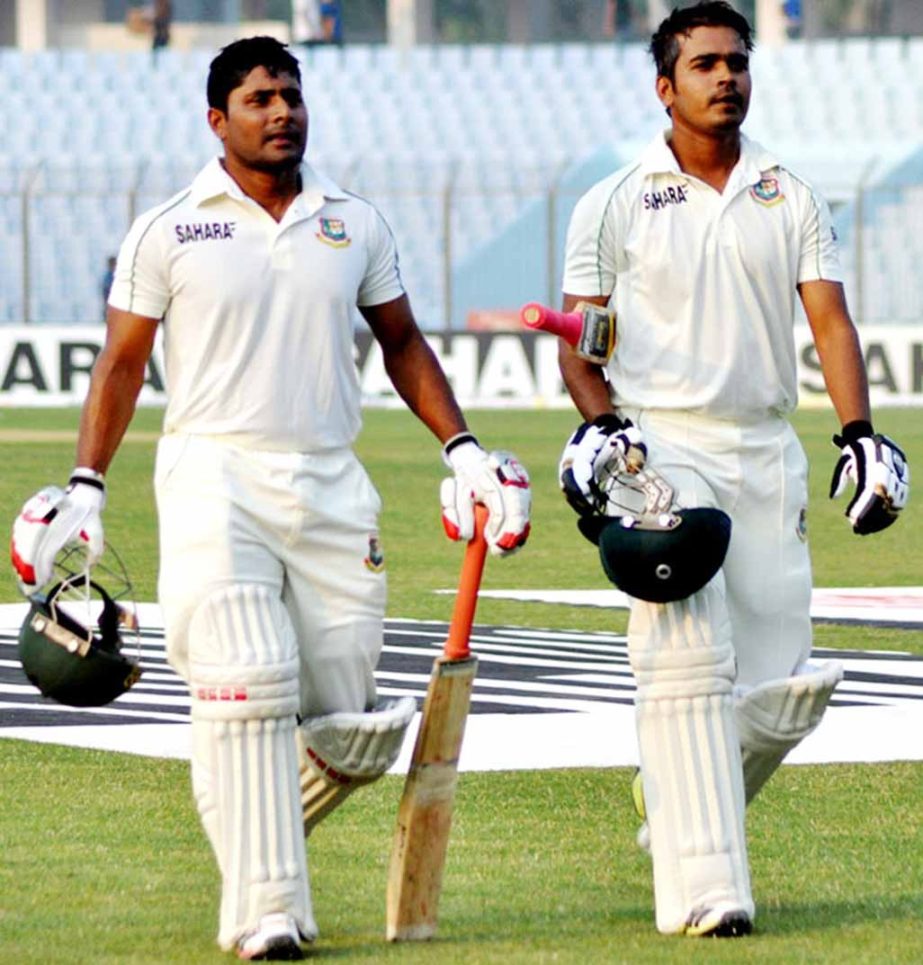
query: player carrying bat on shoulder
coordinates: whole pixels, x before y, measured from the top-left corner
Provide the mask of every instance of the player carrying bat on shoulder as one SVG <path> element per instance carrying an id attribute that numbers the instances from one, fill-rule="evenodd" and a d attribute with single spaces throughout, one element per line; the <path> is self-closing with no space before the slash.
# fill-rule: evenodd
<path id="1" fill-rule="evenodd" d="M 373 675 L 382 645 L 386 583 L 378 529 L 380 498 L 352 449 L 360 428 L 360 392 L 353 357 L 353 312 L 358 306 L 381 347 L 387 371 L 400 396 L 441 442 L 452 477 L 441 486 L 445 529 L 457 541 L 472 538 L 475 501 L 487 505 L 486 542 L 494 554 L 507 555 L 525 543 L 529 530 L 529 476 L 509 452 L 486 453 L 471 434 L 441 368 L 417 326 L 399 274 L 394 237 L 378 210 L 303 163 L 309 121 L 296 59 L 274 38 L 256 37 L 230 43 L 211 63 L 207 86 L 209 125 L 224 149 L 185 190 L 137 219 L 122 246 L 109 302 L 106 343 L 96 365 L 81 422 L 76 466 L 62 503 L 40 519 L 23 512 L 14 529 L 14 553 L 20 578 L 27 585 L 47 581 L 57 549 L 78 538 L 91 541 L 90 554 L 101 552 L 106 472 L 132 415 L 159 325 L 166 333 L 167 406 L 155 477 L 160 526 L 160 599 L 165 619 L 168 659 L 189 684 L 192 700 L 192 782 L 200 816 L 215 853 L 222 879 L 218 942 L 244 959 L 301 959 L 301 943 L 316 937 L 305 852 L 305 834 L 357 786 L 381 776 L 395 760 L 415 706 L 412 698 L 378 701 Z"/>
<path id="2" fill-rule="evenodd" d="M 610 511 L 608 480 L 620 477 L 629 500 L 633 473 L 646 501 L 628 523 L 584 522 L 581 528 L 599 540 L 607 573 L 625 573 L 624 553 L 637 553 L 628 639 L 630 661 L 637 683 L 636 715 L 641 769 L 634 796 L 646 821 L 638 838 L 652 855 L 657 929 L 696 937 L 749 934 L 754 917 L 744 824 L 744 808 L 798 741 L 816 727 L 843 671 L 838 661 L 810 664 L 812 579 L 806 535 L 807 467 L 804 452 L 786 416 L 797 405 L 796 362 L 792 329 L 796 293 L 804 307 L 840 428 L 831 496 L 856 486 L 845 512 L 855 533 L 870 534 L 892 525 L 908 499 L 909 471 L 902 449 L 873 428 L 861 346 L 846 306 L 829 210 L 814 190 L 765 149 L 740 133 L 751 95 L 749 22 L 724 2 L 707 2 L 673 11 L 652 37 L 657 92 L 672 124 L 635 161 L 596 185 L 579 201 L 570 223 L 563 280 L 565 312 L 582 300 L 615 309 L 616 347 L 606 367 L 587 361 L 562 342 L 560 361 L 565 384 L 585 422 L 570 439 L 561 463 L 561 483 L 569 502 L 588 519 Z M 671 551 L 687 530 L 684 514 L 703 509 L 731 525 L 703 527 L 703 536 L 728 538 L 723 564 L 699 590 L 669 593 L 678 571 L 696 558 L 694 545 Z M 654 484 L 659 479 L 673 488 L 666 504 Z"/>

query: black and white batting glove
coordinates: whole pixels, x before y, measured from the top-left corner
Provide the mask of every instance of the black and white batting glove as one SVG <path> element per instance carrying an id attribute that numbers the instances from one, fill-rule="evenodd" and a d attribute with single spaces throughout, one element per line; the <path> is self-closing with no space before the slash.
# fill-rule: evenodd
<path id="1" fill-rule="evenodd" d="M 883 530 L 894 523 L 909 498 L 910 469 L 904 452 L 888 437 L 874 432 L 871 424 L 865 421 L 853 421 L 844 426 L 841 434 L 833 436 L 833 442 L 842 451 L 833 473 L 830 489 L 830 498 L 835 498 L 843 494 L 849 480 L 855 483 L 855 494 L 844 511 L 856 534 L 865 535 Z"/>
<path id="2" fill-rule="evenodd" d="M 455 475 L 442 481 L 440 492 L 443 526 L 450 539 L 468 541 L 474 536 L 474 505 L 481 502 L 488 510 L 485 539 L 492 554 L 500 556 L 510 555 L 526 543 L 530 530 L 531 491 L 528 473 L 512 453 L 501 451 L 486 452 L 471 433 L 466 432 L 449 439 L 443 449 L 443 460 Z"/>
<path id="3" fill-rule="evenodd" d="M 76 544 L 85 546 L 87 565 L 95 563 L 104 552 L 104 537 L 101 516 L 106 500 L 106 490 L 103 476 L 90 468 L 78 467 L 73 472 L 65 490 L 55 486 L 45 487 L 25 503 L 13 524 L 11 544 L 11 558 L 21 593 L 32 596 L 52 579 L 55 557 L 66 546 Z"/>
<path id="4" fill-rule="evenodd" d="M 606 500 L 599 483 L 613 474 L 634 474 L 642 468 L 646 459 L 647 451 L 640 431 L 630 420 L 622 419 L 613 413 L 606 413 L 584 423 L 572 434 L 563 451 L 559 466 L 559 483 L 569 504 L 580 516 L 599 513 Z"/>

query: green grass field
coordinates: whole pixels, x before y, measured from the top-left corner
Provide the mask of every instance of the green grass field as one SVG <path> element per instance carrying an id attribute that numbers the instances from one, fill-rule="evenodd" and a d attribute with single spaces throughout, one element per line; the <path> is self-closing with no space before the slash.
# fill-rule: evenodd
<path id="1" fill-rule="evenodd" d="M 383 941 L 385 874 L 401 779 L 391 776 L 358 793 L 311 837 L 310 856 L 316 916 L 322 933 L 313 956 L 348 962 L 667 962 L 697 960 L 740 962 L 920 962 L 923 952 L 923 763 L 784 767 L 747 814 L 758 931 L 745 941 L 719 942 L 660 937 L 653 927 L 649 859 L 634 846 L 635 822 L 629 796 L 630 769 L 619 768 L 461 775 L 436 941 L 420 945 L 388 945 Z M 218 876 L 194 810 L 185 763 L 3 740 L 0 744 L 0 959 L 18 963 L 204 963 L 230 960 L 215 948 Z M 442 536 L 436 488 L 443 473 L 435 441 L 404 412 L 371 411 L 358 448 L 385 500 L 382 533 L 390 579 L 390 616 L 448 619 L 451 600 L 431 591 L 455 585 L 462 552 Z M 572 412 L 471 412 L 470 422 L 486 446 L 512 447 L 531 471 L 535 492 L 533 537 L 525 551 L 509 560 L 489 560 L 485 588 L 606 587 L 593 547 L 581 538 L 556 486 L 556 459 L 575 421 Z M 836 427 L 831 412 L 806 412 L 795 420 L 812 462 L 809 529 L 817 586 L 919 585 L 923 571 L 919 506 L 912 501 L 898 525 L 875 537 L 856 538 L 826 491 L 836 454 L 828 439 Z M 140 600 L 154 600 L 157 560 L 151 474 L 158 411 L 141 411 L 111 470 L 107 536 L 126 560 Z M 0 434 L 7 460 L 0 484 L 0 512 L 11 522 L 23 501 L 44 483 L 65 481 L 73 461 L 74 411 L 0 410 Z M 485 600 L 479 605 L 478 623 L 623 631 L 622 612 Z M 917 631 L 821 625 L 815 643 L 827 647 L 923 651 L 923 637 Z M 877 427 L 901 441 L 914 467 L 923 466 L 923 423 L 917 410 L 878 412 Z M 19 599 L 9 572 L 0 584 L 0 601 Z"/>

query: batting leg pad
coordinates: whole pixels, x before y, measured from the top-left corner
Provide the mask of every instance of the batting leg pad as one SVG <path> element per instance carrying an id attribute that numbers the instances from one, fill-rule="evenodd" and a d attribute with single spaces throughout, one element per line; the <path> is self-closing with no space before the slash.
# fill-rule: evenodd
<path id="1" fill-rule="evenodd" d="M 662 933 L 684 933 L 689 923 L 709 908 L 737 908 L 752 919 L 753 914 L 744 826 L 744 796 L 739 744 L 733 713 L 732 689 L 735 665 L 722 603 L 713 588 L 708 587 L 686 600 L 668 604 L 633 603 L 628 652 L 637 683 L 636 714 L 644 798 L 653 864 L 656 923 Z"/>
<path id="2" fill-rule="evenodd" d="M 785 756 L 818 726 L 836 687 L 843 677 L 844 669 L 841 661 L 831 660 L 818 665 L 804 663 L 791 678 L 769 681 L 737 694 L 735 712 L 741 745 L 746 801 L 750 802 L 782 762 Z"/>
<path id="3" fill-rule="evenodd" d="M 193 784 L 200 813 L 216 854 L 223 882 L 218 943 L 227 951 L 264 916 L 278 912 L 292 915 L 303 938 L 314 938 L 317 931 L 312 912 L 301 817 L 295 732 L 299 700 L 297 644 L 284 605 L 266 588 L 256 585 L 236 585 L 214 592 L 201 603 L 190 621 L 190 687 L 192 695 Z"/>
<path id="4" fill-rule="evenodd" d="M 363 713 L 340 712 L 306 719 L 298 729 L 301 800 L 305 835 L 338 806 L 358 787 L 378 779 L 394 764 L 400 752 L 406 731 L 415 713 L 417 703 L 411 696 L 381 702 L 374 710 Z"/>

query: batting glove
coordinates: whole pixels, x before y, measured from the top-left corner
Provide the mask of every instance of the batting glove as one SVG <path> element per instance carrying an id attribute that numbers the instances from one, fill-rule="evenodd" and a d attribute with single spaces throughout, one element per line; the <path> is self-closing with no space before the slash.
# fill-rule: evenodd
<path id="1" fill-rule="evenodd" d="M 883 530 L 894 523 L 909 498 L 910 469 L 904 452 L 888 437 L 874 432 L 870 423 L 863 421 L 855 421 L 847 424 L 840 435 L 833 435 L 833 442 L 842 451 L 833 473 L 830 490 L 830 498 L 838 497 L 843 493 L 849 481 L 855 482 L 855 494 L 845 509 L 845 514 L 852 524 L 854 533 L 864 535 Z"/>
<path id="2" fill-rule="evenodd" d="M 565 446 L 559 465 L 559 482 L 568 502 L 579 515 L 588 515 L 600 512 L 606 500 L 599 483 L 613 474 L 635 474 L 643 467 L 647 453 L 640 431 L 630 420 L 623 420 L 613 413 L 606 413 L 582 424 L 572 435 Z"/>
<path id="3" fill-rule="evenodd" d="M 440 490 L 443 526 L 450 539 L 468 541 L 474 536 L 474 507 L 476 503 L 483 503 L 489 512 L 484 537 L 491 553 L 498 556 L 510 555 L 526 543 L 530 530 L 531 489 L 527 472 L 513 454 L 503 451 L 493 451 L 488 454 L 470 433 L 461 433 L 448 441 L 443 450 L 443 461 L 454 471 L 454 476 L 443 480 Z"/>
<path id="4" fill-rule="evenodd" d="M 17 576 L 20 590 L 25 596 L 31 596 L 51 580 L 56 556 L 65 547 L 75 543 L 83 545 L 86 549 L 88 566 L 94 564 L 104 552 L 104 537 L 101 516 L 106 500 L 105 484 L 102 475 L 88 468 L 79 467 L 74 470 L 65 491 L 55 486 L 47 486 L 27 501 L 13 524 L 11 544 L 11 560 Z"/>

